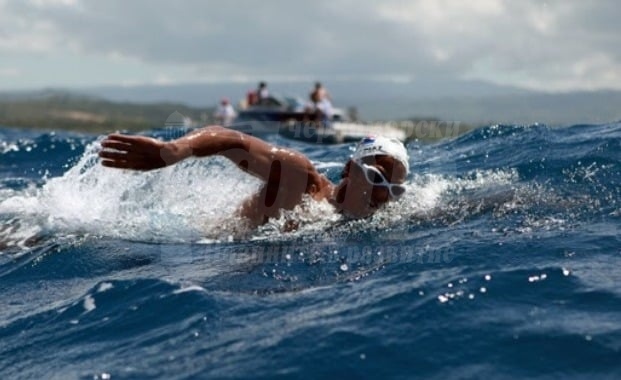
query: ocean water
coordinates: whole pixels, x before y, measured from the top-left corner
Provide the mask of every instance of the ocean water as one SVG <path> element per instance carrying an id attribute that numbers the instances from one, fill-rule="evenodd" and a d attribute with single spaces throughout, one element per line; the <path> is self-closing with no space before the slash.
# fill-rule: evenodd
<path id="1" fill-rule="evenodd" d="M 553 128 L 545 126 L 490 126 L 434 143 L 408 142 L 412 170 L 406 195 L 367 220 L 345 221 L 326 204 L 311 201 L 255 230 L 244 229 L 232 215 L 238 204 L 259 185 L 220 157 L 189 161 L 154 172 L 139 173 L 103 168 L 96 158 L 102 136 L 0 128 L 0 379 L 370 378 L 612 378 L 621 377 L 621 123 Z M 305 152 L 323 173 L 336 182 L 352 145 L 314 146 L 271 135 L 267 140 Z M 301 225 L 297 231 L 287 232 L 285 226 L 292 219 Z M 153 130 L 148 135 L 167 137 L 171 131 Z"/>

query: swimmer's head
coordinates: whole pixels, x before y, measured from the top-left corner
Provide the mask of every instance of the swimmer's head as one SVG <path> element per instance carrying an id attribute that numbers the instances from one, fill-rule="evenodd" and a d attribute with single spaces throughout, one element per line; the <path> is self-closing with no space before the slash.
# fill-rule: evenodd
<path id="1" fill-rule="evenodd" d="M 407 175 L 409 172 L 409 156 L 407 150 L 401 141 L 396 139 L 379 136 L 370 136 L 362 139 L 358 144 L 352 157 L 353 162 L 362 162 L 363 159 L 367 157 L 380 156 L 389 156 L 393 158 L 398 162 L 402 164 L 405 169 Z"/>

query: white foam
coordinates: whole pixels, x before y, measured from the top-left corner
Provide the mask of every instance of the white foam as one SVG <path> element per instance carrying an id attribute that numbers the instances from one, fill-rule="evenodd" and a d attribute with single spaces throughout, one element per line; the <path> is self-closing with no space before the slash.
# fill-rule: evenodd
<path id="1" fill-rule="evenodd" d="M 230 219 L 240 202 L 257 188 L 259 182 L 219 157 L 206 160 L 188 160 L 176 166 L 150 172 L 136 172 L 106 168 L 100 165 L 97 155 L 98 142 L 89 145 L 79 162 L 60 177 L 51 178 L 40 188 L 31 187 L 23 191 L 7 193 L 0 200 L 0 213 L 19 215 L 19 226 L 16 231 L 11 231 L 11 237 L 16 238 L 19 234 L 32 236 L 42 230 L 77 232 L 130 239 L 153 241 L 182 241 L 195 240 L 222 224 L 222 219 Z"/>
<path id="2" fill-rule="evenodd" d="M 96 309 L 95 301 L 93 297 L 89 295 L 87 295 L 84 299 L 83 303 L 83 307 L 84 307 L 86 313 L 90 312 Z"/>
<path id="3" fill-rule="evenodd" d="M 104 292 L 113 288 L 114 287 L 112 283 L 104 282 L 105 283 L 101 283 L 97 290 L 97 292 Z"/>
<path id="4" fill-rule="evenodd" d="M 397 202 L 391 203 L 377 214 L 382 220 L 390 219 L 393 223 L 405 218 L 413 216 L 423 217 L 430 212 L 440 209 L 451 209 L 452 204 L 444 204 L 444 195 L 449 194 L 458 194 L 467 190 L 479 190 L 508 185 L 516 182 L 519 178 L 516 170 L 501 170 L 473 171 L 459 177 L 435 174 L 424 174 L 416 175 L 406 186 L 407 190 L 404 196 Z"/>
<path id="5" fill-rule="evenodd" d="M 18 145 L 15 143 L 10 142 L 0 141 L 0 154 L 4 154 L 10 152 L 17 152 L 20 150 Z"/>
<path id="6" fill-rule="evenodd" d="M 180 294 L 188 292 L 206 292 L 206 289 L 200 286 L 196 285 L 189 285 L 191 286 L 184 287 L 173 291 L 173 294 Z"/>

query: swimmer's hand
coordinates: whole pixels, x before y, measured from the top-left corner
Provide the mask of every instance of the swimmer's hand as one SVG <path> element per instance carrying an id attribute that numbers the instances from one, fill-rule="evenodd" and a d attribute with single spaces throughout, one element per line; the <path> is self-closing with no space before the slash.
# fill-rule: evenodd
<path id="1" fill-rule="evenodd" d="M 178 151 L 178 147 L 172 144 L 144 136 L 133 136 L 114 133 L 108 136 L 101 142 L 102 150 L 98 153 L 102 160 L 102 165 L 108 167 L 146 171 L 161 168 L 175 163 L 182 159 L 182 155 Z"/>

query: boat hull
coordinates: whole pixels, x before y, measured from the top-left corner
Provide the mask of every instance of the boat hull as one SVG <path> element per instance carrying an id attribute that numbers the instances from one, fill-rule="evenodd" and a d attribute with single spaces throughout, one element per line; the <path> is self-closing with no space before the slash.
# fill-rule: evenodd
<path id="1" fill-rule="evenodd" d="M 233 124 L 227 127 L 255 136 L 263 136 L 277 133 L 286 138 L 316 144 L 335 144 L 356 142 L 370 135 L 380 135 L 404 141 L 408 138 L 405 131 L 390 125 L 352 123 L 343 121 L 333 121 L 327 126 L 315 119 L 314 115 L 303 112 L 291 112 L 279 110 L 258 109 L 242 112 Z"/>

